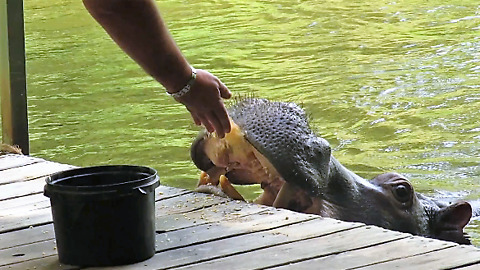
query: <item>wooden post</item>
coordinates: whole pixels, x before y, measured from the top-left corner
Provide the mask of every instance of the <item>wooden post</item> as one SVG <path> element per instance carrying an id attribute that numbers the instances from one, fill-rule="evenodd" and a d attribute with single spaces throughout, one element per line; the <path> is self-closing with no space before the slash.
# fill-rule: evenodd
<path id="1" fill-rule="evenodd" d="M 27 106 L 26 83 L 24 23 L 23 10 L 23 0 L 0 0 L 0 81 L 1 99 L 2 141 L 7 144 L 19 146 L 24 154 L 29 154 L 28 122 L 27 113 Z"/>

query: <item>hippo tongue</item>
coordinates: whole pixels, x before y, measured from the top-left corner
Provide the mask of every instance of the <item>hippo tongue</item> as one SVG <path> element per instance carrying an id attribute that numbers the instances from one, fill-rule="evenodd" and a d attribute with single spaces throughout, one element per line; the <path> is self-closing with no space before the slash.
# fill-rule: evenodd
<path id="1" fill-rule="evenodd" d="M 263 99 L 245 99 L 238 103 L 230 109 L 230 116 L 243 132 L 246 138 L 275 168 L 285 181 L 298 186 L 308 191 L 311 196 L 321 196 L 327 183 L 327 179 L 331 150 L 327 141 L 315 135 L 308 125 L 307 118 L 304 111 L 294 103 L 273 102 Z"/>

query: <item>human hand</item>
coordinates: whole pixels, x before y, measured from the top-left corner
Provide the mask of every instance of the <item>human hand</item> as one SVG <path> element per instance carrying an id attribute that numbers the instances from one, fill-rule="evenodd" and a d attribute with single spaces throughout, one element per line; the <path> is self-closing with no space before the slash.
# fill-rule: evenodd
<path id="1" fill-rule="evenodd" d="M 220 138 L 224 137 L 226 133 L 230 132 L 231 128 L 230 122 L 227 111 L 224 105 L 222 98 L 229 99 L 232 94 L 224 84 L 215 76 L 205 70 L 197 69 L 196 79 L 189 92 L 175 100 L 185 105 L 188 111 L 190 112 L 195 124 L 199 125 L 203 124 L 210 133 L 215 131 Z"/>

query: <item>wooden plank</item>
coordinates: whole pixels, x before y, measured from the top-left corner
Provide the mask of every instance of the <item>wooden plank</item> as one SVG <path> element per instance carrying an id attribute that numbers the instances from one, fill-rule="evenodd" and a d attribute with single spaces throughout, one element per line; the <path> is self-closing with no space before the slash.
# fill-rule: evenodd
<path id="1" fill-rule="evenodd" d="M 27 228 L 31 226 L 43 225 L 47 223 L 52 222 L 52 216 L 50 207 L 47 208 L 39 209 L 35 211 L 31 211 L 26 213 L 18 213 L 15 215 L 10 215 L 2 218 L 2 222 L 0 225 L 0 233 Z"/>
<path id="2" fill-rule="evenodd" d="M 219 205 L 214 205 L 211 207 L 187 212 L 170 214 L 161 212 L 163 213 L 156 214 L 156 228 L 157 232 L 165 232 L 182 229 L 203 224 L 221 221 L 222 220 L 236 218 L 257 213 L 269 209 L 268 207 L 250 204 L 239 205 L 236 201 L 228 201 Z"/>
<path id="3" fill-rule="evenodd" d="M 455 268 L 453 269 L 464 270 L 476 270 L 480 269 L 480 263 L 474 263 L 474 264 L 463 267 Z"/>
<path id="4" fill-rule="evenodd" d="M 55 162 L 46 161 L 39 163 L 35 163 L 20 167 L 16 168 L 8 169 L 1 172 L 0 176 L 0 185 L 12 183 L 22 181 L 26 181 L 44 176 L 47 176 L 54 173 L 74 168 L 76 168 L 75 166 L 57 163 Z"/>
<path id="5" fill-rule="evenodd" d="M 5 200 L 17 198 L 24 196 L 32 195 L 42 193 L 45 183 L 46 175 L 63 170 L 75 167 L 74 166 L 61 164 L 50 162 L 39 162 L 33 164 L 17 168 L 4 170 L 0 172 L 0 182 L 3 183 L 0 187 L 0 204 L 15 204 L 16 202 L 20 202 L 23 200 L 19 200 L 11 202 L 5 202 Z M 23 156 L 21 156 L 23 160 Z"/>
<path id="6" fill-rule="evenodd" d="M 188 212 L 208 207 L 229 201 L 231 201 L 231 199 L 224 198 L 216 196 L 198 193 L 188 193 L 178 197 L 168 198 L 162 200 L 156 203 L 156 215 L 162 215 Z"/>
<path id="7" fill-rule="evenodd" d="M 279 267 L 271 268 L 277 270 L 288 270 L 293 269 L 297 270 L 306 269 L 315 269 L 320 266 L 325 269 L 350 269 L 393 260 L 400 259 L 405 257 L 412 256 L 456 246 L 456 243 L 444 241 L 439 241 L 421 237 L 411 236 L 411 237 L 356 250 L 339 253 L 328 256 L 305 260 L 295 263 L 287 264 Z"/>
<path id="8" fill-rule="evenodd" d="M 50 206 L 50 199 L 42 194 L 35 194 L 33 195 L 20 197 L 7 200 L 0 201 L 0 218 L 2 217 L 20 213 L 25 212 L 32 211 Z"/>
<path id="9" fill-rule="evenodd" d="M 48 202 L 48 205 L 43 208 L 39 208 L 34 210 L 23 212 L 12 213 L 9 215 L 2 217 L 1 216 L 2 222 L 0 225 L 0 233 L 24 229 L 32 226 L 36 226 L 46 224 L 52 222 L 51 209 Z"/>
<path id="10" fill-rule="evenodd" d="M 156 251 L 160 252 L 171 249 L 193 245 L 226 238 L 236 236 L 273 229 L 318 218 L 318 216 L 307 215 L 286 211 L 279 211 L 275 209 L 268 209 L 260 212 L 243 216 L 233 217 L 211 223 L 200 224 L 194 227 L 188 227 L 172 231 L 168 231 L 164 233 L 157 234 Z"/>
<path id="11" fill-rule="evenodd" d="M 54 230 L 53 223 L 34 227 L 30 227 L 19 231 L 14 231 L 0 234 L 0 251 L 4 249 L 30 244 L 36 242 L 40 242 L 48 240 L 54 239 Z"/>
<path id="12" fill-rule="evenodd" d="M 390 261 L 360 268 L 357 269 L 398 269 L 407 265 L 412 269 L 425 269 L 426 265 L 430 269 L 449 269 L 471 264 L 475 263 L 480 265 L 480 249 L 471 246 L 463 245 L 456 245 L 456 246 L 436 251 L 423 254 Z"/>
<path id="13" fill-rule="evenodd" d="M 1 176 L 1 171 L 4 170 L 22 166 L 39 162 L 45 162 L 45 160 L 44 159 L 26 156 L 15 154 L 10 154 L 6 155 L 0 156 L 0 174 Z"/>
<path id="14" fill-rule="evenodd" d="M 184 267 L 178 269 L 219 269 L 219 267 L 226 269 L 254 269 L 271 267 L 297 261 L 301 259 L 309 258 L 317 256 L 323 256 L 371 246 L 408 237 L 410 235 L 402 233 L 389 231 L 378 227 L 361 227 L 309 239 L 296 239 L 302 241 L 295 241 L 280 245 L 268 246 L 263 249 L 237 253 L 232 256 L 224 256 L 218 259 L 197 263 Z M 291 232 L 282 231 L 278 233 L 295 234 L 300 235 L 301 233 L 295 231 Z M 202 258 L 196 257 L 198 261 L 202 261 Z"/>
<path id="15" fill-rule="evenodd" d="M 54 255 L 46 256 L 39 259 L 35 259 L 16 264 L 12 264 L 4 266 L 0 266 L 0 270 L 79 270 L 79 267 L 60 264 L 58 260 L 58 256 Z"/>
<path id="16" fill-rule="evenodd" d="M 316 219 L 279 228 L 266 231 L 256 232 L 233 237 L 226 238 L 181 248 L 169 250 L 158 253 L 151 259 L 141 263 L 111 268 L 100 268 L 103 269 L 138 269 L 141 267 L 145 267 L 149 269 L 161 269 L 191 264 L 198 262 L 208 261 L 217 258 L 246 253 L 268 247 L 292 242 L 311 237 L 315 237 L 341 231 L 363 226 L 363 224 L 339 222 L 334 220 L 317 218 Z M 249 264 L 243 260 L 253 260 L 250 258 L 242 258 L 242 260 L 236 262 L 235 268 L 240 267 L 238 265 Z M 217 266 L 209 269 L 235 269 L 226 265 L 226 267 L 215 265 Z M 253 255 L 257 253 L 252 252 Z"/>
<path id="17" fill-rule="evenodd" d="M 32 259 L 55 255 L 57 254 L 57 250 L 56 245 L 53 239 L 46 242 L 34 243 L 19 247 L 14 247 L 6 249 L 0 251 L 0 266 L 4 266 L 16 263 L 20 261 L 27 261 Z"/>
<path id="18" fill-rule="evenodd" d="M 188 193 L 192 193 L 194 191 L 183 189 L 177 188 L 161 185 L 155 189 L 156 202 L 157 201 L 183 195 Z"/>
<path id="19" fill-rule="evenodd" d="M 45 182 L 46 177 L 42 177 L 35 179 L 24 182 L 18 182 L 2 185 L 0 187 L 0 201 L 19 197 L 42 193 L 44 188 Z"/>

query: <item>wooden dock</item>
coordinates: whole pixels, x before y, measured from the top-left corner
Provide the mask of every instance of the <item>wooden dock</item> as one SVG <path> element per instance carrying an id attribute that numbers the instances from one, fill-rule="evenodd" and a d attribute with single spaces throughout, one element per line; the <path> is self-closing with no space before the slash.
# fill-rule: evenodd
<path id="1" fill-rule="evenodd" d="M 414 236 L 358 223 L 349 223 L 326 218 L 240 202 L 161 185 L 156 191 L 156 255 L 150 259 L 140 263 L 118 267 L 86 269 L 293 269 L 460 269 L 468 270 L 480 269 L 480 248 Z M 0 270 L 13 269 L 81 269 L 77 267 L 59 264 L 57 255 L 49 199 L 42 194 L 46 175 L 74 167 L 37 158 L 17 155 L 0 156 Z"/>

